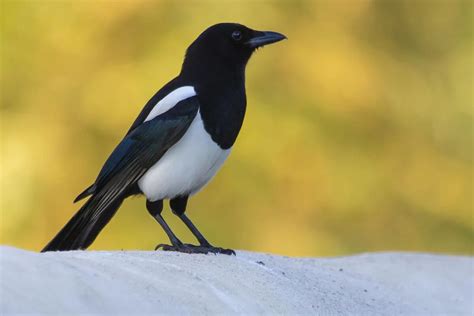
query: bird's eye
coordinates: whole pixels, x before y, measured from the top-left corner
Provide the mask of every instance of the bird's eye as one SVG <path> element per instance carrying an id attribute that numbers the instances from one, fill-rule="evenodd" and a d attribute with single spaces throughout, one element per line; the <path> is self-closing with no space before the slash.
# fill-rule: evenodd
<path id="1" fill-rule="evenodd" d="M 236 32 L 235 30 L 232 34 L 232 38 L 236 41 L 237 41 L 241 40 L 242 36 L 241 32 L 236 30 Z"/>

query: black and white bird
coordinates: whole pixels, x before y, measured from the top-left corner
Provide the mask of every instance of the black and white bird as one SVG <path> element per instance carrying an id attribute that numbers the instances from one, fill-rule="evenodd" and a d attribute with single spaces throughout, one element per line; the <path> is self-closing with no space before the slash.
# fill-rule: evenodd
<path id="1" fill-rule="evenodd" d="M 203 188 L 216 173 L 229 155 L 243 123 L 246 108 L 245 71 L 246 65 L 252 54 L 257 48 L 286 39 L 284 35 L 274 32 L 253 30 L 243 25 L 232 23 L 221 23 L 208 28 L 188 47 L 180 74 L 164 86 L 149 100 L 124 137 L 105 163 L 94 183 L 76 198 L 75 202 L 90 196 L 88 200 L 57 235 L 41 251 L 58 251 L 84 249 L 91 245 L 100 232 L 114 215 L 125 198 L 133 195 L 142 194 L 146 196 L 146 206 L 149 212 L 160 224 L 170 239 L 171 245 L 159 244 L 159 248 L 189 253 L 214 253 L 235 254 L 232 250 L 212 246 L 203 236 L 185 214 L 188 198 Z M 169 199 L 172 212 L 179 217 L 197 238 L 199 245 L 185 244 L 174 234 L 161 215 L 164 199 Z"/>

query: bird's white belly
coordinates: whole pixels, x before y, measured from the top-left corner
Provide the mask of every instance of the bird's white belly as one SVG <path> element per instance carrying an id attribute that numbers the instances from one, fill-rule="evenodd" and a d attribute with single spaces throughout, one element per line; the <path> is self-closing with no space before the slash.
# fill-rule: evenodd
<path id="1" fill-rule="evenodd" d="M 207 184 L 207 183 L 215 174 L 230 153 L 230 149 L 223 150 L 212 140 L 210 135 L 205 130 L 200 113 L 198 112 L 185 135 L 163 155 L 163 157 L 148 170 L 138 182 L 139 187 L 149 201 L 153 201 L 173 198 L 179 196 L 194 194 Z"/>

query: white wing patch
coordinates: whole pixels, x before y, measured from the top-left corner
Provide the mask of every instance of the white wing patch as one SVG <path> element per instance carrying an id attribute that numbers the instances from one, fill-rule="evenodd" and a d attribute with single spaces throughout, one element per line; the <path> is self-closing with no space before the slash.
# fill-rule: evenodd
<path id="1" fill-rule="evenodd" d="M 161 114 L 169 110 L 173 107 L 179 102 L 186 99 L 191 97 L 197 95 L 193 86 L 183 86 L 171 92 L 162 99 L 155 105 L 146 118 L 144 122 L 151 120 Z"/>

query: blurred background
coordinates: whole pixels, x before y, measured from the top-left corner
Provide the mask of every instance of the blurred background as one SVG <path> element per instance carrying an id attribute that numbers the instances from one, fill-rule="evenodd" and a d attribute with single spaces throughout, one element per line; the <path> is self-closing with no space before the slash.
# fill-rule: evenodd
<path id="1" fill-rule="evenodd" d="M 147 100 L 163 85 L 178 73 L 186 47 L 208 26 L 223 21 L 239 22 L 254 28 L 285 33 L 290 40 L 257 51 L 247 67 L 248 109 L 244 126 L 229 159 L 213 181 L 189 202 L 188 214 L 211 242 L 219 246 L 297 256 L 345 255 L 358 252 L 396 250 L 473 254 L 473 21 L 471 1 L 393 1 L 191 1 L 5 1 L 1 2 L 1 142 L 0 243 L 39 251 L 80 207 L 71 201 L 94 180 L 103 163 L 129 127 Z M 156 244 L 168 241 L 160 226 L 147 214 L 144 197 L 129 199 L 94 243 L 91 249 L 153 249 Z M 165 217 L 178 235 L 187 241 L 194 241 L 183 225 L 166 208 Z"/>

